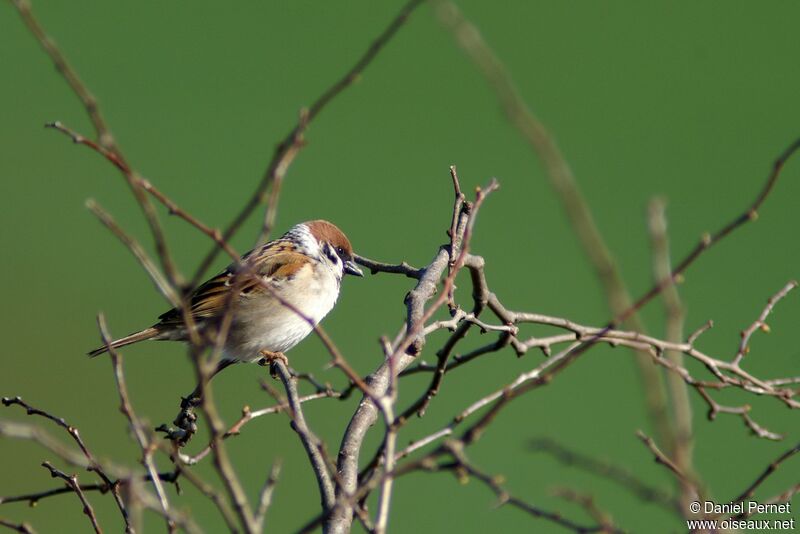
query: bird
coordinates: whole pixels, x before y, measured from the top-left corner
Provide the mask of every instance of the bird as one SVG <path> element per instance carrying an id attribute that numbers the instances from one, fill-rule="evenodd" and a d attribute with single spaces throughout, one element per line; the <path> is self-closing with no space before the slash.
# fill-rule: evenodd
<path id="1" fill-rule="evenodd" d="M 363 273 L 355 262 L 352 246 L 345 234 L 331 222 L 322 219 L 303 222 L 294 226 L 282 236 L 250 251 L 220 273 L 199 286 L 188 298 L 186 308 L 197 330 L 213 345 L 216 333 L 227 327 L 220 361 L 212 376 L 231 364 L 239 362 L 260 362 L 281 359 L 286 362 L 285 353 L 302 341 L 333 308 L 337 301 L 343 276 L 347 274 L 363 277 Z M 150 327 L 113 341 L 88 353 L 90 357 L 146 340 L 189 341 L 189 334 L 182 310 L 176 307 L 160 315 L 157 322 Z"/>

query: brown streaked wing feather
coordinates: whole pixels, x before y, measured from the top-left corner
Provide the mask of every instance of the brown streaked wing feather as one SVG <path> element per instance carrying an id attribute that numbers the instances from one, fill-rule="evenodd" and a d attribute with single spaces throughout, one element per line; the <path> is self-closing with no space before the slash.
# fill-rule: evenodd
<path id="1" fill-rule="evenodd" d="M 231 271 L 226 269 L 225 271 L 210 279 L 196 289 L 192 294 L 190 300 L 191 311 L 194 319 L 206 319 L 214 316 L 214 311 L 219 310 L 225 306 L 225 297 L 232 275 Z M 182 323 L 183 321 L 180 311 L 176 308 L 173 308 L 159 316 L 159 324 L 166 325 L 177 325 Z"/>
<path id="2" fill-rule="evenodd" d="M 308 263 L 308 258 L 303 254 L 293 251 L 286 251 L 267 257 L 257 265 L 257 272 L 261 275 L 268 279 L 277 281 L 292 278 L 302 267 Z M 261 285 L 257 281 L 253 281 L 257 285 Z"/>
<path id="3" fill-rule="evenodd" d="M 193 318 L 198 320 L 214 318 L 224 313 L 230 288 L 238 286 L 240 296 L 251 297 L 256 294 L 267 291 L 256 276 L 250 275 L 238 282 L 230 267 L 202 285 L 191 296 L 191 309 Z M 284 242 L 277 241 L 244 255 L 243 260 L 253 262 L 256 274 L 267 281 L 277 281 L 289 279 L 299 271 L 307 262 L 307 258 L 302 254 L 295 252 L 292 246 Z M 161 324 L 180 324 L 182 320 L 179 310 L 173 308 L 159 317 Z"/>

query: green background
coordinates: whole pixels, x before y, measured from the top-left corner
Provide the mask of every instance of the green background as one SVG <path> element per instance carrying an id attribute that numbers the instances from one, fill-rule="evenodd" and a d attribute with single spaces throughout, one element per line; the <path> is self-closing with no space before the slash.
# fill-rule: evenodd
<path id="1" fill-rule="evenodd" d="M 512 73 L 524 98 L 553 133 L 570 163 L 632 293 L 639 295 L 652 283 L 645 205 L 656 194 L 667 198 L 673 256 L 683 256 L 703 232 L 718 228 L 752 201 L 776 156 L 800 133 L 800 71 L 796 68 L 800 3 L 786 2 L 459 2 Z M 427 6 L 421 7 L 358 82 L 327 107 L 307 133 L 308 144 L 288 172 L 277 218 L 278 232 L 310 218 L 329 218 L 347 232 L 359 253 L 378 259 L 425 265 L 444 241 L 453 199 L 447 166 L 457 163 L 465 190 L 497 177 L 503 187 L 484 204 L 472 249 L 486 258 L 490 286 L 507 306 L 601 325 L 609 316 L 602 292 L 533 153 L 502 115 L 494 95 Z M 224 227 L 251 194 L 277 143 L 295 122 L 298 112 L 344 73 L 399 9 L 400 3 L 352 2 L 35 2 L 36 13 L 96 96 L 123 150 L 134 166 L 183 207 L 211 226 Z M 94 316 L 102 309 L 117 336 L 148 325 L 167 307 L 130 254 L 83 207 L 93 197 L 152 251 L 146 228 L 122 178 L 105 160 L 41 125 L 57 119 L 87 134 L 92 131 L 81 107 L 7 2 L 0 4 L 0 167 L 4 353 L 0 362 L 0 391 L 52 410 L 78 427 L 95 455 L 135 466 L 137 451 L 121 417 L 108 361 L 83 356 L 99 343 Z M 633 435 L 638 427 L 650 432 L 632 355 L 626 350 L 594 349 L 553 383 L 512 403 L 470 453 L 477 466 L 503 475 L 515 496 L 589 523 L 578 507 L 552 496 L 552 487 L 568 487 L 591 494 L 622 528 L 639 532 L 677 532 L 685 528 L 675 516 L 637 499 L 616 486 L 526 450 L 529 439 L 546 435 L 580 451 L 621 464 L 656 485 L 669 488 L 673 480 Z M 735 354 L 740 330 L 755 319 L 769 296 L 797 275 L 800 162 L 792 161 L 756 223 L 743 228 L 693 265 L 681 290 L 687 309 L 687 332 L 711 318 L 718 325 L 699 342 L 706 352 L 725 358 Z M 694 393 L 697 468 L 716 500 L 724 502 L 742 491 L 770 461 L 799 440 L 797 416 L 774 400 L 736 394 L 718 395 L 721 403 L 753 403 L 755 420 L 788 436 L 782 444 L 758 440 L 733 416 L 706 421 L 702 400 Z M 450 474 L 416 474 L 398 481 L 390 526 L 396 532 L 561 531 L 511 508 L 495 509 L 492 493 L 475 480 L 462 487 Z M 276 457 L 285 461 L 267 524 L 276 532 L 295 530 L 316 513 L 319 500 L 310 469 L 285 415 L 257 419 L 228 445 L 252 500 Z M 385 275 L 345 280 L 341 302 L 323 325 L 359 372 L 367 373 L 380 363 L 379 335 L 393 335 L 402 323 L 408 279 Z M 126 369 L 135 408 L 153 425 L 173 419 L 179 395 L 192 388 L 192 371 L 179 344 L 146 344 L 126 350 Z M 510 348 L 451 374 L 427 415 L 400 433 L 400 445 L 446 424 L 454 413 L 542 360 L 537 351 L 517 360 Z M 800 356 L 796 341 L 800 302 L 796 293 L 778 305 L 769 336 L 757 332 L 746 367 L 763 378 L 798 375 Z M 57 486 L 39 463 L 51 455 L 29 443 L 0 441 L 0 496 Z M 87 531 L 89 525 L 73 495 L 44 500 L 37 508 L 3 504 L 0 517 L 29 521 L 41 532 Z M 258 386 L 262 368 L 238 365 L 214 381 L 225 421 L 233 422 L 244 404 L 259 408 L 273 402 Z M 357 399 L 309 403 L 306 414 L 313 429 L 335 450 Z M 169 243 L 183 272 L 190 274 L 210 246 L 208 240 L 181 220 L 164 216 Z M 326 369 L 327 355 L 319 340 L 310 338 L 290 353 L 293 365 L 341 386 L 340 373 Z M 183 497 L 169 490 L 173 505 L 190 510 L 209 533 L 224 528 L 213 509 L 186 484 Z M 797 482 L 797 458 L 767 482 L 758 495 L 767 498 Z M 121 522 L 109 496 L 90 495 L 105 530 L 119 531 Z M 418 377 L 401 383 L 401 407 L 418 397 L 428 379 Z M 261 211 L 231 242 L 244 251 L 256 237 Z M 663 336 L 661 304 L 656 301 L 643 313 L 651 333 Z M 443 334 L 431 338 L 424 356 L 429 362 Z M 8 408 L 1 417 L 25 420 L 19 408 Z M 146 530 L 163 530 L 161 521 L 149 514 Z M 472 333 L 461 350 L 488 341 Z M 467 306 L 470 292 L 465 278 L 458 300 Z M 197 472 L 214 481 L 208 460 Z M 376 428 L 363 456 L 376 447 Z"/>

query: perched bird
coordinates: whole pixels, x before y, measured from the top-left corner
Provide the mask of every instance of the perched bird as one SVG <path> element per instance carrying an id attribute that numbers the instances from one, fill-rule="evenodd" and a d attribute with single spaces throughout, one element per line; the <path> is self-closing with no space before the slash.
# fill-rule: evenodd
<path id="1" fill-rule="evenodd" d="M 332 309 L 338 298 L 343 274 L 364 275 L 353 259 L 353 250 L 347 237 L 333 224 L 324 220 L 313 220 L 296 225 L 281 237 L 245 254 L 239 263 L 235 263 L 197 288 L 188 301 L 189 312 L 199 332 L 212 341 L 227 314 L 229 323 L 218 371 L 234 362 L 254 362 L 277 357 L 284 358 L 283 354 L 303 340 Z M 188 341 L 186 324 L 180 309 L 173 308 L 160 316 L 157 324 L 109 343 L 112 348 L 120 348 L 146 339 Z M 106 352 L 108 347 L 104 346 L 87 353 L 93 357 Z"/>

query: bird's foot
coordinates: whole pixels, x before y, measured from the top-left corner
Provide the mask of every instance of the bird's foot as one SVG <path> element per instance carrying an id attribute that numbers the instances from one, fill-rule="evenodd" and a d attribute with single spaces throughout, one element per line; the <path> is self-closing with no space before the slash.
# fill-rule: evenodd
<path id="1" fill-rule="evenodd" d="M 182 398 L 181 408 L 173 423 L 178 428 L 173 428 L 163 424 L 154 430 L 164 432 L 166 438 L 171 440 L 179 447 L 185 446 L 197 431 L 197 416 L 193 409 L 198 406 L 202 400 L 193 395 L 189 395 L 191 396 Z"/>
<path id="2" fill-rule="evenodd" d="M 258 364 L 262 366 L 267 366 L 271 364 L 276 361 L 280 361 L 288 367 L 288 359 L 283 352 L 275 352 L 264 349 L 259 352 L 263 356 L 259 361 L 258 359 Z"/>
<path id="3" fill-rule="evenodd" d="M 257 361 L 260 366 L 270 366 L 270 373 L 273 378 L 277 378 L 277 374 L 273 366 L 276 362 L 281 362 L 289 369 L 289 364 L 288 359 L 283 352 L 275 352 L 267 350 L 261 350 L 260 352 L 263 357 Z"/>

